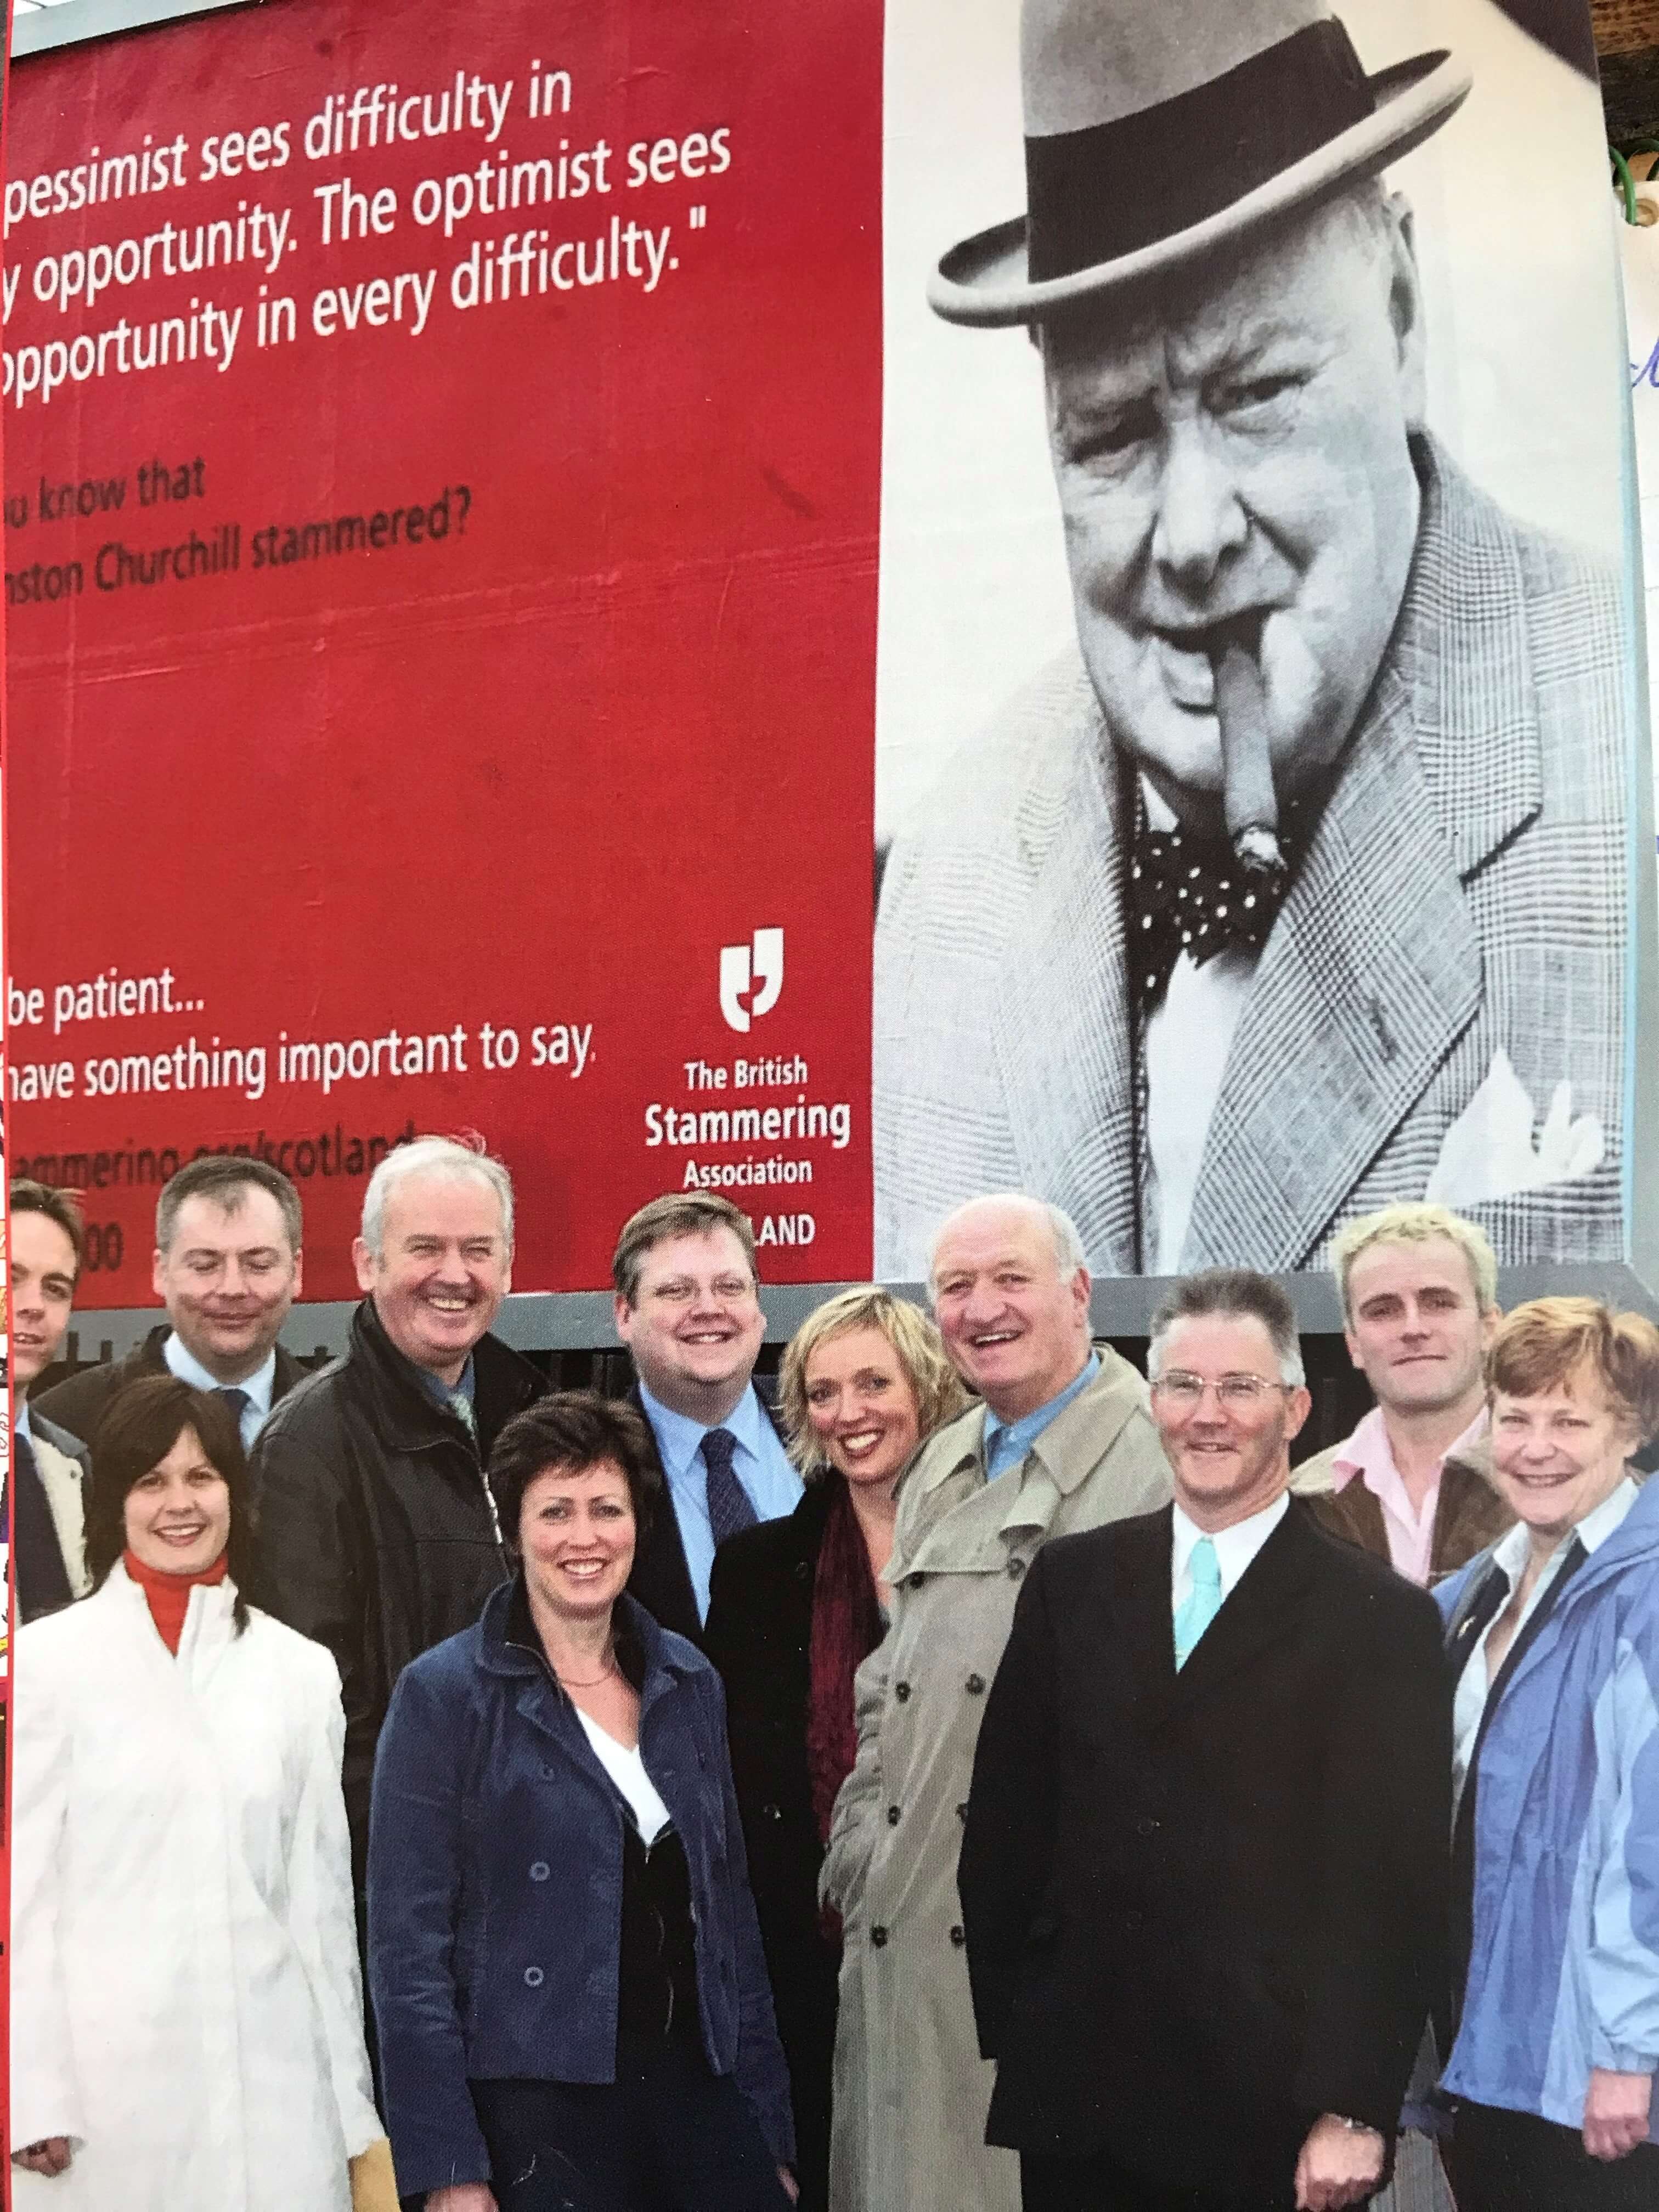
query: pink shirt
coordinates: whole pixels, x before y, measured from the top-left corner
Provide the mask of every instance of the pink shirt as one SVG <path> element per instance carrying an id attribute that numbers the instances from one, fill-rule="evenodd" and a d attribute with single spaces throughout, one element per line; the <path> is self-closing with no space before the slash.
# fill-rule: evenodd
<path id="1" fill-rule="evenodd" d="M 1402 1477 L 1395 1464 L 1382 1410 L 1376 1407 L 1364 1418 L 1332 1464 L 1333 1488 L 1339 1492 L 1357 1476 L 1379 1501 L 1393 1566 L 1401 1573 L 1425 1589 L 1430 1583 L 1431 1547 L 1441 1473 L 1446 1455 L 1462 1455 L 1484 1435 L 1488 1416 L 1485 1407 L 1437 1465 L 1434 1480 L 1425 1495 L 1420 1516 L 1415 1514 Z"/>

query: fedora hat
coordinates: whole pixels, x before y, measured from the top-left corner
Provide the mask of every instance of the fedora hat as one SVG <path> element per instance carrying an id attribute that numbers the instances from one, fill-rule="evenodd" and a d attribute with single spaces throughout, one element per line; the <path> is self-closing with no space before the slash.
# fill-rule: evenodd
<path id="1" fill-rule="evenodd" d="M 944 255 L 928 285 L 929 303 L 948 321 L 994 326 L 1038 320 L 1182 267 L 1380 169 L 1419 144 L 1452 115 L 1470 88 L 1468 67 L 1445 51 L 1425 52 L 1367 76 L 1341 22 L 1317 0 L 1024 0 L 1020 36 L 1029 213 L 963 240 Z"/>

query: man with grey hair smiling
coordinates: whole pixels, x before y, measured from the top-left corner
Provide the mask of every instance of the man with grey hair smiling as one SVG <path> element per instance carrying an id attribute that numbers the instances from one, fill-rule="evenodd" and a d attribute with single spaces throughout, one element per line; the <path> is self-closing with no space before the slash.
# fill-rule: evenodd
<path id="1" fill-rule="evenodd" d="M 960 1892 L 980 2047 L 998 2067 L 988 2139 L 1020 2152 L 1024 2212 L 1243 2212 L 1246 2207 L 1337 2212 L 1370 2199 L 1384 2179 L 1411 2063 L 1443 1978 L 1449 1861 L 1450 1699 L 1431 1603 L 1384 1564 L 1322 1530 L 1305 1504 L 1287 1498 L 1290 1445 L 1310 1410 L 1291 1306 L 1270 1278 L 1219 1269 L 1182 1280 L 1153 1321 L 1150 1360 L 1152 1411 L 1174 1477 L 1174 1504 L 1047 1547 L 1026 1580 L 979 1738 L 960 1862 Z"/>
<path id="2" fill-rule="evenodd" d="M 1016 2212 L 1019 2179 L 1015 2160 L 982 2142 L 992 2075 L 975 2045 L 955 1872 L 978 1726 L 1026 1570 L 1048 1537 L 1146 1510 L 1170 1496 L 1170 1476 L 1138 1375 L 1113 1351 L 1090 1343 L 1090 1274 L 1075 1226 L 1060 1209 L 1020 1194 L 978 1197 L 951 1213 L 932 1243 L 931 1300 L 951 1362 L 982 1401 L 928 1440 L 901 1479 L 889 1579 L 894 1594 L 889 1633 L 858 1675 L 858 1759 L 836 1804 L 821 1895 L 842 1917 L 845 1936 L 835 2069 L 830 2193 L 834 2212 Z"/>
<path id="3" fill-rule="evenodd" d="M 511 1284 L 514 1190 L 506 1168 L 483 1152 L 447 1138 L 428 1137 L 393 1149 L 370 1177 L 353 1256 L 363 1300 L 353 1319 L 349 1350 L 284 1398 L 260 1433 L 252 1466 L 260 1516 L 260 1605 L 331 1651 L 339 1667 L 347 1723 L 344 1784 L 360 1897 L 374 1750 L 391 1692 L 402 1668 L 425 1649 L 469 1626 L 507 1569 L 484 1470 L 494 1438 L 511 1416 L 546 1390 L 543 1376 L 489 1331 Z"/>

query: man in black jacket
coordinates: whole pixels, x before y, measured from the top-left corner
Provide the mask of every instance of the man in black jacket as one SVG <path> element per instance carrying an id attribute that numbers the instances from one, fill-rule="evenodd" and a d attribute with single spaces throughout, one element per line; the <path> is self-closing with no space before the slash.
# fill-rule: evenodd
<path id="1" fill-rule="evenodd" d="M 303 1382 L 275 1411 L 258 1439 L 252 1469 L 260 1518 L 259 1604 L 327 1647 L 339 1665 L 347 1725 L 343 1781 L 360 1893 L 374 1752 L 391 1692 L 403 1667 L 423 1650 L 474 1622 L 487 1595 L 509 1572 L 484 1472 L 492 1443 L 507 1419 L 546 1389 L 539 1372 L 488 1332 L 510 1286 L 513 1236 L 512 1182 L 500 1164 L 447 1139 L 428 1138 L 394 1149 L 370 1177 L 354 1259 L 364 1300 L 354 1318 L 348 1352 Z"/>
<path id="2" fill-rule="evenodd" d="M 701 1645 L 714 1550 L 727 1535 L 793 1511 L 803 1488 L 778 1432 L 770 1398 L 756 1387 L 752 1372 L 764 1338 L 752 1224 L 738 1207 L 715 1194 L 694 1193 L 661 1196 L 637 1211 L 623 1227 L 613 1256 L 614 1313 L 617 1334 L 632 1355 L 637 1378 L 630 1400 L 647 1419 L 672 1510 L 659 1513 L 637 1555 L 629 1589 L 663 1626 Z"/>
<path id="3" fill-rule="evenodd" d="M 244 1446 L 250 1449 L 273 1407 L 294 1388 L 306 1370 L 276 1340 L 302 1282 L 301 1200 L 290 1178 L 263 1160 L 211 1154 L 183 1165 L 162 1188 L 157 1204 L 153 1286 L 168 1316 L 125 1358 L 76 1373 L 43 1394 L 35 1410 L 89 1441 L 109 1399 L 130 1380 L 169 1373 L 194 1386 L 226 1395 L 238 1416 Z"/>
<path id="4" fill-rule="evenodd" d="M 1451 1707 L 1433 1603 L 1383 1563 L 1322 1529 L 1303 1500 L 1287 1498 L 1289 1444 L 1310 1411 L 1291 1311 L 1282 1291 L 1261 1275 L 1218 1270 L 1183 1281 L 1152 1323 L 1152 1407 L 1176 1486 L 1174 1507 L 1048 1544 L 1027 1575 L 979 1737 L 958 1875 L 968 1961 L 982 2052 L 998 2066 L 987 2136 L 1021 2152 L 1024 2212 L 1337 2212 L 1369 2199 L 1383 2180 L 1408 2073 L 1445 1970 Z"/>

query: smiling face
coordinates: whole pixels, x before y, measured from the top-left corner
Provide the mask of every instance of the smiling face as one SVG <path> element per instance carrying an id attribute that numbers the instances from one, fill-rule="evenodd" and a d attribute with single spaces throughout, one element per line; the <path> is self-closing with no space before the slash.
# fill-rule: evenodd
<path id="1" fill-rule="evenodd" d="M 153 1255 L 153 1284 L 184 1346 L 220 1384 L 236 1384 L 256 1372 L 269 1356 L 301 1285 L 301 1257 L 291 1248 L 281 1209 L 270 1193 L 251 1184 L 230 1211 L 206 1194 L 186 1199 L 179 1207 L 167 1248 Z"/>
<path id="2" fill-rule="evenodd" d="M 1518 1520 L 1528 1525 L 1539 1548 L 1549 1550 L 1608 1497 L 1624 1478 L 1626 1460 L 1638 1441 L 1634 1430 L 1609 1407 L 1596 1376 L 1583 1370 L 1550 1390 L 1525 1397 L 1494 1395 L 1492 1423 L 1492 1472 L 1495 1486 Z"/>
<path id="3" fill-rule="evenodd" d="M 1199 1528 L 1217 1531 L 1267 1508 L 1285 1487 L 1290 1478 L 1289 1446 L 1307 1419 L 1312 1401 L 1304 1387 L 1283 1387 L 1273 1340 L 1264 1322 L 1253 1315 L 1188 1316 L 1174 1322 L 1162 1338 L 1158 1381 L 1152 1387 L 1152 1413 L 1173 1474 L 1177 1499 Z M 1257 1378 L 1265 1387 L 1246 1402 L 1223 1402 L 1215 1385 L 1233 1376 Z M 1206 1386 L 1194 1405 L 1180 1404 L 1169 1386 L 1176 1376 L 1194 1376 Z"/>
<path id="4" fill-rule="evenodd" d="M 584 1468 L 552 1468 L 535 1476 L 526 1487 L 520 1511 L 519 1540 L 532 1606 L 545 1610 L 561 1623 L 584 1623 L 607 1617 L 627 1582 L 635 1550 L 635 1522 L 626 1476 L 614 1462 L 605 1461 Z"/>
<path id="5" fill-rule="evenodd" d="M 724 1226 L 665 1239 L 647 1251 L 641 1261 L 635 1303 L 617 1297 L 613 1309 L 617 1334 L 632 1355 L 642 1385 L 662 1404 L 690 1418 L 717 1422 L 726 1418 L 744 1393 L 764 1338 L 765 1324 L 750 1261 L 735 1232 Z"/>
<path id="6" fill-rule="evenodd" d="M 1465 1407 L 1472 1422 L 1481 1403 L 1483 1354 L 1500 1317 L 1495 1309 L 1482 1314 L 1468 1258 L 1449 1237 L 1436 1237 L 1419 1241 L 1379 1242 L 1359 1253 L 1350 1269 L 1347 1285 L 1349 1319 L 1345 1333 L 1350 1354 L 1386 1412 L 1428 1413 Z"/>
<path id="7" fill-rule="evenodd" d="M 57 1358 L 70 1316 L 77 1272 L 75 1247 L 65 1230 L 40 1212 L 18 1210 L 10 1218 L 8 1278 L 9 1315 L 9 1361 L 11 1381 L 21 1389 L 27 1386 Z"/>
<path id="8" fill-rule="evenodd" d="M 1203 270 L 1182 295 L 1164 294 L 1139 313 L 1057 323 L 1043 333 L 1051 441 L 1082 652 L 1109 729 L 1178 815 L 1200 827 L 1220 828 L 1221 763 L 1213 658 L 1226 624 L 1239 623 L 1259 645 L 1271 750 L 1281 796 L 1330 763 L 1346 739 L 1376 673 L 1400 605 L 1415 542 L 1420 496 L 1407 442 L 1424 409 L 1418 281 L 1404 205 L 1391 202 L 1375 221 L 1351 202 L 1336 202 L 1221 271 Z"/>
<path id="9" fill-rule="evenodd" d="M 227 1483 L 207 1456 L 192 1429 L 185 1428 L 161 1462 L 131 1485 L 124 1504 L 125 1544 L 143 1565 L 156 1571 L 182 1576 L 198 1574 L 212 1565 L 225 1548 L 230 1534 L 230 1495 Z"/>
<path id="10" fill-rule="evenodd" d="M 1041 1206 L 1026 1200 L 986 1199 L 964 1206 L 947 1222 L 935 1245 L 932 1279 L 933 1310 L 951 1359 L 968 1385 L 980 1393 L 998 1419 L 1010 1423 L 1048 1403 L 1076 1378 L 1088 1355 L 1089 1275 L 1082 1267 L 1062 1273 L 1051 1225 Z"/>
<path id="11" fill-rule="evenodd" d="M 511 1249 L 507 1241 L 500 1198 L 483 1176 L 415 1173 L 392 1185 L 387 1194 L 382 1231 L 384 1250 L 377 1255 L 359 1237 L 352 1249 L 360 1287 L 371 1297 L 386 1335 L 404 1355 L 452 1387 L 459 1381 L 472 1347 L 491 1326 L 511 1284 Z"/>
<path id="12" fill-rule="evenodd" d="M 863 1325 L 827 1338 L 814 1346 L 805 1362 L 803 1383 L 811 1434 L 831 1464 L 855 1487 L 890 1490 L 920 1440 L 920 1411 L 915 1389 L 894 1347 L 878 1328 Z"/>

